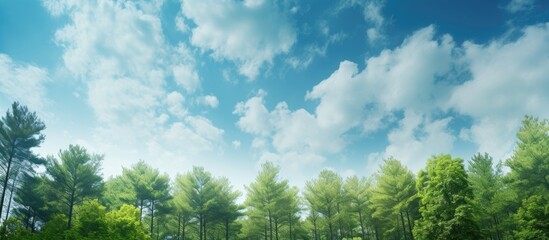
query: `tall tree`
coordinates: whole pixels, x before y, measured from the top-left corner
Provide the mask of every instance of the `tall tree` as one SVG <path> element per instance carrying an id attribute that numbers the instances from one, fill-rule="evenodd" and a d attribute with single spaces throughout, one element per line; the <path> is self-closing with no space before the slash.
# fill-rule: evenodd
<path id="1" fill-rule="evenodd" d="M 178 177 L 174 186 L 174 192 L 173 197 L 174 195 L 173 201 L 175 206 L 175 210 L 177 215 L 177 231 L 176 238 L 177 240 L 186 239 L 187 226 L 191 223 L 192 217 L 193 212 L 188 202 L 186 197 L 185 192 L 182 188 L 183 186 L 179 182 L 181 178 Z"/>
<path id="2" fill-rule="evenodd" d="M 350 206 L 350 211 L 356 214 L 358 221 L 360 229 L 360 234 L 362 240 L 366 239 L 367 233 L 368 228 L 373 224 L 371 202 L 371 183 L 368 179 L 363 177 L 361 178 L 354 176 L 347 178 L 347 179 L 344 185 L 344 189 L 346 192 Z"/>
<path id="3" fill-rule="evenodd" d="M 168 202 L 172 197 L 170 193 L 169 176 L 166 174 L 161 174 L 158 170 L 153 168 L 142 160 L 139 161 L 129 169 L 124 168 L 120 179 L 113 179 L 113 182 L 109 182 L 105 198 L 105 200 L 109 201 L 115 204 L 125 203 L 126 204 L 134 204 L 140 209 L 140 221 L 143 221 L 144 216 L 147 209 L 149 214 L 149 229 L 152 238 L 155 234 L 154 230 L 156 213 L 166 208 Z M 112 196 L 111 190 L 117 190 L 124 186 L 131 186 L 130 188 L 122 189 L 119 194 Z"/>
<path id="4" fill-rule="evenodd" d="M 218 216 L 217 217 L 221 219 L 224 226 L 225 232 L 225 239 L 228 240 L 231 234 L 230 231 L 230 224 L 234 222 L 241 214 L 242 206 L 236 203 L 237 198 L 240 197 L 241 193 L 233 190 L 228 179 L 226 178 L 220 178 L 218 181 L 219 187 L 219 191 L 217 195 L 217 201 L 219 208 L 217 212 Z"/>
<path id="5" fill-rule="evenodd" d="M 468 178 L 474 194 L 474 206 L 479 218 L 479 224 L 484 237 L 488 237 L 494 239 L 504 239 L 504 228 L 501 227 L 502 222 L 507 223 L 509 212 L 506 212 L 506 208 L 510 202 L 514 200 L 514 196 L 504 183 L 501 163 L 494 166 L 492 157 L 486 153 L 484 154 L 476 153 L 468 163 Z"/>
<path id="6" fill-rule="evenodd" d="M 29 112 L 26 106 L 22 106 L 17 102 L 13 102 L 11 110 L 7 111 L 5 116 L 0 120 L 0 165 L 2 172 L 2 193 L 0 199 L 0 215 L 3 213 L 6 194 L 8 187 L 9 178 L 16 175 L 12 173 L 14 166 L 21 166 L 26 162 L 35 163 L 39 163 L 40 159 L 30 149 L 37 147 L 42 143 L 45 137 L 41 132 L 45 129 L 45 125 L 37 116 L 35 112 Z"/>
<path id="7" fill-rule="evenodd" d="M 549 238 L 549 150 L 549 119 L 540 120 L 531 116 L 526 116 L 517 135 L 518 139 L 517 145 L 511 158 L 504 163 L 511 169 L 507 176 L 512 188 L 517 192 L 518 200 L 521 205 L 516 216 L 518 224 L 517 237 L 524 239 L 543 239 Z"/>
<path id="8" fill-rule="evenodd" d="M 104 193 L 103 191 L 101 202 L 106 206 L 108 210 L 114 210 L 118 209 L 125 204 L 134 205 L 139 206 L 135 203 L 139 202 L 137 200 L 136 193 L 132 185 L 127 182 L 124 178 L 124 175 L 120 175 L 109 179 L 105 181 L 104 188 Z M 130 187 L 127 186 L 130 185 Z"/>
<path id="9" fill-rule="evenodd" d="M 301 202 L 298 195 L 299 191 L 297 187 L 291 187 L 286 191 L 282 202 L 280 203 L 283 205 L 278 208 L 283 212 L 279 213 L 285 217 L 283 217 L 288 228 L 288 238 L 291 240 L 296 239 L 298 235 L 300 223 Z"/>
<path id="10" fill-rule="evenodd" d="M 150 166 L 146 164 L 143 160 L 141 160 L 129 169 L 123 168 L 122 176 L 121 177 L 124 184 L 130 186 L 134 193 L 129 195 L 135 195 L 135 205 L 139 208 L 140 212 L 140 221 L 142 221 L 145 208 L 149 205 L 149 201 L 152 197 L 153 191 L 152 184 L 159 173 Z M 120 198 L 118 201 L 125 201 L 124 199 Z M 126 194 L 122 195 L 119 195 L 119 197 L 125 196 Z"/>
<path id="11" fill-rule="evenodd" d="M 452 158 L 449 154 L 431 157 L 428 162 L 425 171 L 420 171 L 417 181 L 418 193 L 421 199 L 420 204 L 420 210 L 421 218 L 416 221 L 416 225 L 413 230 L 414 236 L 418 239 L 480 239 L 480 229 L 474 219 L 475 218 L 471 201 L 473 197 L 473 193 L 468 181 L 467 176 L 463 164 L 463 160 L 459 158 Z"/>
<path id="12" fill-rule="evenodd" d="M 159 212 L 166 212 L 169 207 L 168 201 L 173 197 L 170 194 L 169 176 L 166 174 L 160 175 L 157 170 L 155 170 L 151 183 L 152 189 L 149 200 L 149 207 L 151 217 L 150 222 L 150 228 L 151 236 L 155 235 L 154 234 L 154 222 L 155 214 Z"/>
<path id="13" fill-rule="evenodd" d="M 15 198 L 15 202 L 18 203 L 19 207 L 15 208 L 15 215 L 22 219 L 23 223 L 26 228 L 33 232 L 35 231 L 37 222 L 46 220 L 45 217 L 47 211 L 46 208 L 46 182 L 44 178 L 37 176 L 33 176 L 25 173 L 22 178 L 22 186 L 16 193 Z"/>
<path id="14" fill-rule="evenodd" d="M 416 197 L 415 181 L 414 174 L 404 166 L 397 160 L 393 158 L 389 158 L 381 165 L 380 170 L 375 176 L 376 184 L 372 198 L 372 203 L 375 210 L 375 215 L 380 218 L 386 218 L 392 225 L 388 232 L 396 233 L 397 235 L 401 231 L 405 239 L 413 239 L 412 232 L 412 227 L 407 223 L 411 221 L 405 221 L 404 216 L 409 216 L 413 210 L 411 207 L 413 202 Z"/>
<path id="15" fill-rule="evenodd" d="M 341 199 L 342 187 L 342 180 L 340 176 L 334 172 L 329 170 L 324 170 L 320 172 L 318 179 L 315 179 L 306 183 L 305 192 L 305 197 L 309 204 L 311 210 L 319 214 L 324 220 L 327 226 L 327 239 L 331 240 L 336 239 L 338 224 L 338 219 L 340 219 L 338 215 L 338 205 Z"/>
<path id="16" fill-rule="evenodd" d="M 67 213 L 68 221 L 67 226 L 70 230 L 72 222 L 74 206 L 89 198 L 98 198 L 101 192 L 103 184 L 100 172 L 100 164 L 104 156 L 88 153 L 86 149 L 77 145 L 70 145 L 68 150 L 63 150 L 58 153 L 59 160 L 52 156 L 48 157 L 47 174 L 49 177 L 49 182 L 50 188 L 56 198 L 61 204 L 60 208 Z"/>
<path id="17" fill-rule="evenodd" d="M 268 232 L 269 239 L 278 239 L 279 235 L 278 229 L 283 217 L 283 213 L 282 208 L 287 207 L 281 204 L 284 200 L 285 194 L 288 190 L 289 186 L 287 180 L 280 180 L 278 176 L 279 168 L 270 162 L 268 162 L 263 164 L 261 170 L 253 183 L 252 183 L 246 188 L 248 193 L 245 202 L 248 211 L 251 211 L 257 214 L 258 213 L 267 218 L 268 222 Z"/>
<path id="18" fill-rule="evenodd" d="M 216 209 L 218 209 L 218 204 L 216 195 L 219 190 L 219 186 L 209 172 L 208 172 L 201 167 L 193 167 L 193 172 L 178 176 L 176 179 L 176 185 L 180 185 L 176 188 L 182 189 L 184 193 L 184 200 L 193 211 L 193 215 L 198 224 L 199 232 L 199 240 L 206 239 L 206 232 L 209 221 L 216 220 L 211 217 L 212 212 Z"/>

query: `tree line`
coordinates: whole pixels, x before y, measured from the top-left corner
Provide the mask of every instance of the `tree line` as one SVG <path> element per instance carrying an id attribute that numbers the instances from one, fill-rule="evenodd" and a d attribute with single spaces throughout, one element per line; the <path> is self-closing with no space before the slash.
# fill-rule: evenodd
<path id="1" fill-rule="evenodd" d="M 92 153 L 79 145 L 71 145 L 54 156 L 41 157 L 32 152 L 46 139 L 42 132 L 46 126 L 35 114 L 15 101 L 0 121 L 0 175 L 1 187 L 0 210 L 1 216 L 0 239 L 196 239 L 200 240 L 229 239 L 295 240 L 390 239 L 418 240 L 427 239 L 549 239 L 549 121 L 526 115 L 517 134 L 516 148 L 509 159 L 497 162 L 487 153 L 476 153 L 467 163 L 448 154 L 433 155 L 428 161 L 425 167 L 415 175 L 396 158 L 385 159 L 376 173 L 368 177 L 351 176 L 345 179 L 334 171 L 322 170 L 317 177 L 306 182 L 304 189 L 299 189 L 280 177 L 278 166 L 268 162 L 263 164 L 254 181 L 245 187 L 245 194 L 235 190 L 227 178 L 214 176 L 202 167 L 193 167 L 191 171 L 178 175 L 173 179 L 142 161 L 124 168 L 120 175 L 105 180 L 101 175 L 101 166 L 104 156 Z"/>

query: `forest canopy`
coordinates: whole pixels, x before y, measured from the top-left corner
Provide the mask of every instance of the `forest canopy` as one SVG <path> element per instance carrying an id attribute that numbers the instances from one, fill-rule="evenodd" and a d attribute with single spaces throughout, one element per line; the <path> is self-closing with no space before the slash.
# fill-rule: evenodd
<path id="1" fill-rule="evenodd" d="M 331 170 L 322 170 L 316 178 L 308 180 L 302 190 L 280 177 L 280 167 L 270 161 L 263 164 L 254 181 L 245 186 L 245 192 L 237 191 L 226 177 L 213 175 L 202 167 L 194 166 L 191 171 L 179 174 L 173 178 L 143 161 L 124 167 L 120 175 L 106 179 L 100 174 L 104 155 L 89 152 L 83 146 L 71 145 L 54 155 L 40 156 L 33 152 L 45 139 L 43 132 L 46 126 L 36 113 L 15 102 L 0 119 L 0 178 L 2 191 L 0 201 L 0 239 L 7 239 L 266 239 L 312 239 L 316 240 L 355 239 L 498 239 L 549 239 L 549 120 L 526 115 L 517 134 L 516 146 L 511 156 L 501 161 L 495 160 L 487 153 L 477 153 L 469 159 L 462 159 L 446 154 L 434 154 L 419 173 L 414 173 L 394 157 L 385 159 L 375 174 L 365 177 L 354 176 L 346 178 Z"/>

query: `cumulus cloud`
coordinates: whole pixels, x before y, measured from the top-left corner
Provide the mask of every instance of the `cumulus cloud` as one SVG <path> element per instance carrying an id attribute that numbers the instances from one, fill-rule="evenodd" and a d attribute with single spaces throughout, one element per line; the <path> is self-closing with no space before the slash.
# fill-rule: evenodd
<path id="1" fill-rule="evenodd" d="M 470 65 L 471 79 L 454 89 L 448 103 L 452 107 L 461 113 L 473 117 L 476 121 L 470 129 L 472 140 L 479 145 L 479 151 L 486 151 L 494 155 L 496 159 L 504 157 L 511 152 L 514 140 L 514 135 L 524 115 L 529 114 L 544 118 L 549 117 L 547 106 L 549 102 L 549 95 L 547 91 L 549 87 L 549 43 L 549 23 L 523 28 L 522 36 L 515 41 L 497 40 L 485 45 L 480 45 L 469 42 L 464 43 L 465 61 Z"/>
<path id="2" fill-rule="evenodd" d="M 436 84 L 437 78 L 450 70 L 451 64 L 453 42 L 449 36 L 445 36 L 440 39 L 434 39 L 434 28 L 430 26 L 418 31 L 404 41 L 402 45 L 392 50 L 385 50 L 379 56 L 370 58 L 365 69 L 359 72 L 357 64 L 347 61 L 341 62 L 339 68 L 305 95 L 306 100 L 318 100 L 319 102 L 313 113 L 300 109 L 292 111 L 285 102 L 279 102 L 271 112 L 266 108 L 264 101 L 265 93 L 262 91 L 256 96 L 237 104 L 235 112 L 240 118 L 237 124 L 243 131 L 254 135 L 260 139 L 268 139 L 276 152 L 271 154 L 286 155 L 291 152 L 318 156 L 310 159 L 324 159 L 326 154 L 334 154 L 340 152 L 347 144 L 346 135 L 354 129 L 365 127 L 364 132 L 372 132 L 385 125 L 379 123 L 380 119 L 391 119 L 392 111 L 412 110 L 420 112 L 433 110 L 432 102 L 438 102 L 442 96 L 423 93 L 434 92 L 447 86 Z M 365 120 L 377 122 L 371 124 Z M 425 147 L 420 151 L 428 151 Z M 425 122 L 426 126 L 432 122 Z M 440 128 L 447 127 L 443 124 Z"/>
<path id="3" fill-rule="evenodd" d="M 260 73 L 261 68 L 266 64 L 270 64 L 277 55 L 288 52 L 296 41 L 296 34 L 284 8 L 270 1 L 235 1 L 231 0 L 221 2 L 213 0 L 188 0 L 182 2 L 182 14 L 196 25 L 192 30 L 191 43 L 196 46 L 206 51 L 211 51 L 213 57 L 217 59 L 234 61 L 238 66 L 240 74 L 254 80 Z"/>
<path id="4" fill-rule="evenodd" d="M 207 106 L 213 108 L 217 108 L 219 104 L 219 102 L 216 96 L 212 95 L 207 95 L 199 98 L 199 103 L 202 105 Z"/>
<path id="5" fill-rule="evenodd" d="M 44 4 L 53 15 L 66 14 L 69 18 L 69 23 L 55 33 L 55 41 L 63 50 L 64 68 L 87 87 L 88 103 L 93 109 L 99 123 L 95 130 L 96 148 L 112 157 L 121 149 L 126 149 L 129 156 L 116 161 L 132 161 L 131 157 L 140 158 L 159 158 L 173 160 L 188 159 L 190 155 L 213 150 L 222 139 L 223 130 L 214 126 L 212 122 L 201 116 L 190 113 L 184 105 L 188 102 L 193 102 L 193 94 L 201 87 L 192 50 L 182 42 L 173 47 L 165 41 L 159 16 L 162 1 L 142 2 L 120 1 L 68 1 L 45 1 Z M 172 78 L 174 85 L 180 86 L 186 95 L 179 91 L 168 90 L 168 83 Z"/>
<path id="6" fill-rule="evenodd" d="M 185 98 L 178 92 L 174 91 L 167 95 L 166 102 L 168 106 L 168 110 L 171 114 L 181 118 L 187 115 L 188 111 L 184 108 L 183 103 L 185 102 Z"/>
<path id="7" fill-rule="evenodd" d="M 403 118 L 399 122 L 398 126 L 390 131 L 388 135 L 389 144 L 383 153 L 379 154 L 371 154 L 375 158 L 369 159 L 378 162 L 392 156 L 406 164 L 412 171 L 417 171 L 424 166 L 425 161 L 433 154 L 447 153 L 452 149 L 455 138 L 448 128 L 448 124 L 451 120 L 451 117 L 435 120 L 431 120 L 426 116 L 410 111 L 406 111 Z"/>
<path id="8" fill-rule="evenodd" d="M 431 155 L 452 151 L 457 138 L 475 143 L 478 151 L 486 151 L 501 160 L 512 151 L 516 131 L 524 114 L 531 114 L 544 118 L 549 117 L 546 107 L 549 102 L 547 91 L 549 87 L 549 57 L 549 23 L 524 28 L 522 36 L 514 40 L 504 39 L 492 41 L 484 45 L 467 42 L 460 46 L 456 45 L 449 35 L 435 36 L 435 29 L 431 26 L 419 30 L 408 37 L 396 48 L 383 50 L 379 55 L 367 59 L 365 68 L 360 70 L 357 64 L 347 61 L 341 62 L 339 68 L 305 94 L 305 99 L 319 101 L 313 113 L 303 109 L 291 110 L 285 102 L 278 103 L 272 111 L 265 107 L 264 92 L 238 104 L 234 113 L 241 116 L 237 124 L 242 130 L 255 136 L 259 150 L 273 148 L 263 153 L 268 159 L 279 159 L 289 153 L 302 153 L 319 156 L 320 160 L 329 155 L 341 152 L 349 142 L 348 135 L 359 130 L 364 134 L 369 134 L 383 128 L 388 128 L 387 144 L 382 151 L 370 154 L 368 166 L 375 167 L 382 158 L 393 156 L 401 160 L 414 170 L 418 170 Z M 451 127 L 454 114 L 472 117 L 472 125 L 457 129 Z"/>
<path id="9" fill-rule="evenodd" d="M 46 102 L 48 101 L 46 97 L 46 91 L 44 85 L 48 80 L 48 73 L 46 69 L 30 64 L 16 62 L 8 55 L 0 53 L 0 92 L 7 97 L 6 101 L 17 101 L 27 106 L 33 111 L 42 111 Z"/>
<path id="10" fill-rule="evenodd" d="M 184 88 L 187 92 L 191 93 L 193 92 L 198 88 L 200 81 L 198 74 L 194 69 L 194 67 L 189 65 L 177 65 L 173 67 L 173 73 L 175 81 Z"/>

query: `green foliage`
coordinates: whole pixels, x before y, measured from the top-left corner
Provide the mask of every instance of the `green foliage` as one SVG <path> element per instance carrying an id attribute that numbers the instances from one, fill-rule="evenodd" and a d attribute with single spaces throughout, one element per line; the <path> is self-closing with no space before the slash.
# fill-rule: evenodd
<path id="1" fill-rule="evenodd" d="M 518 228 L 515 232 L 517 237 L 523 239 L 549 239 L 549 202 L 548 204 L 549 189 L 549 120 L 545 120 L 541 121 L 530 116 L 526 116 L 517 135 L 519 141 L 512 157 L 506 161 L 506 165 L 512 170 L 507 176 L 507 179 L 516 193 L 518 200 L 521 204 L 515 217 L 518 224 Z"/>
<path id="2" fill-rule="evenodd" d="M 374 221 L 373 218 L 373 210 L 371 206 L 372 193 L 371 191 L 372 185 L 371 181 L 366 178 L 358 178 L 356 175 L 347 179 L 343 187 L 346 193 L 347 199 L 349 203 L 349 210 L 352 214 L 350 216 L 356 218 L 360 228 L 360 235 L 363 240 L 369 237 L 368 230 L 373 228 Z"/>
<path id="3" fill-rule="evenodd" d="M 298 205 L 298 200 L 293 198 L 297 197 L 295 193 L 291 192 L 290 188 L 286 180 L 280 180 L 278 176 L 280 168 L 272 163 L 268 162 L 262 165 L 262 169 L 256 177 L 255 181 L 246 188 L 248 193 L 245 203 L 247 207 L 247 214 L 254 219 L 266 219 L 263 221 L 247 221 L 246 224 L 258 224 L 253 227 L 244 225 L 246 229 L 256 229 L 267 228 L 263 233 L 258 231 L 253 232 L 254 236 L 246 236 L 256 238 L 260 235 L 264 235 L 266 231 L 270 239 L 278 239 L 283 225 L 289 228 L 290 223 L 295 224 L 295 216 L 299 210 Z M 288 232 L 287 235 L 294 235 Z"/>
<path id="4" fill-rule="evenodd" d="M 100 174 L 100 164 L 103 156 L 88 153 L 86 149 L 77 145 L 70 145 L 68 150 L 59 151 L 59 160 L 51 156 L 48 158 L 47 173 L 49 177 L 49 182 L 52 199 L 56 199 L 54 207 L 67 214 L 68 218 L 67 227 L 71 228 L 74 206 L 81 203 L 86 199 L 98 197 L 101 193 L 103 184 Z"/>
<path id="5" fill-rule="evenodd" d="M 0 239 L 21 240 L 28 240 L 39 239 L 37 235 L 26 229 L 18 219 L 14 218 L 9 218 L 9 219 L 3 222 L 2 225 L 0 232 Z"/>
<path id="6" fill-rule="evenodd" d="M 82 205 L 76 207 L 75 211 L 77 217 L 73 228 L 68 233 L 70 239 L 105 239 L 109 237 L 108 230 L 108 226 L 106 220 L 105 221 L 106 208 L 100 204 L 97 200 L 88 200 L 84 201 Z"/>
<path id="7" fill-rule="evenodd" d="M 24 173 L 29 172 L 31 168 L 24 166 L 26 164 L 39 164 L 43 163 L 42 159 L 35 155 L 30 149 L 37 147 L 44 141 L 45 137 L 41 132 L 45 129 L 45 125 L 37 116 L 34 112 L 30 113 L 27 107 L 19 105 L 19 102 L 13 102 L 11 110 L 7 111 L 5 116 L 0 119 L 0 162 L 2 191 L 0 199 L 0 213 L 4 212 L 4 205 L 8 188 L 8 183 L 10 178 L 14 178 L 20 170 Z M 10 209 L 6 210 L 9 214 Z"/>
<path id="8" fill-rule="evenodd" d="M 61 214 L 56 214 L 52 216 L 52 218 L 43 225 L 39 235 L 39 238 L 45 240 L 54 240 L 65 239 L 66 234 L 67 230 L 67 218 L 65 215 Z"/>
<path id="9" fill-rule="evenodd" d="M 125 204 L 136 204 L 137 200 L 136 193 L 133 188 L 129 187 L 128 186 L 124 178 L 123 179 L 124 175 L 119 176 L 106 180 L 104 186 L 104 191 L 101 200 L 109 210 L 118 209 Z"/>
<path id="10" fill-rule="evenodd" d="M 139 210 L 133 206 L 125 204 L 120 207 L 120 210 L 108 212 L 105 216 L 105 221 L 108 227 L 108 235 L 109 239 L 114 240 L 142 240 L 151 239 L 140 222 Z"/>
<path id="11" fill-rule="evenodd" d="M 471 202 L 473 195 L 463 164 L 463 160 L 457 158 L 453 158 L 449 155 L 439 155 L 429 159 L 426 170 L 420 172 L 417 182 L 418 194 L 421 198 L 420 210 L 421 218 L 416 221 L 416 226 L 413 230 L 416 239 L 480 239 L 480 231 L 476 222 Z"/>
<path id="12" fill-rule="evenodd" d="M 227 178 L 214 177 L 202 167 L 193 167 L 192 171 L 176 178 L 171 192 L 170 177 L 141 161 L 104 183 L 99 173 L 103 156 L 88 153 L 84 148 L 72 145 L 59 152 L 58 158 L 51 156 L 45 161 L 30 151 L 45 139 L 41 132 L 46 126 L 25 107 L 15 102 L 0 122 L 0 176 L 3 202 L 0 206 L 0 212 L 10 212 L 12 195 L 14 210 L 0 226 L 0 239 L 48 239 L 62 240 L 85 239 L 141 240 L 156 239 L 270 239 L 313 239 L 317 240 L 352 239 L 498 239 L 549 239 L 549 121 L 526 116 L 517 135 L 518 141 L 513 156 L 504 163 L 511 170 L 506 174 L 487 153 L 473 155 L 466 172 L 462 160 L 446 155 L 433 156 L 417 177 L 396 159 L 386 159 L 372 179 L 353 176 L 344 181 L 335 171 L 323 170 L 316 179 L 307 182 L 301 199 L 299 189 L 289 186 L 288 181 L 279 179 L 280 168 L 271 163 L 264 163 L 254 182 L 248 186 L 244 206 L 237 203 L 241 193 L 233 189 Z M 34 166 L 46 162 L 46 171 L 40 175 L 34 173 Z M 304 218 L 301 211 L 309 211 Z"/>
<path id="13" fill-rule="evenodd" d="M 515 198 L 515 196 L 505 184 L 503 180 L 502 165 L 498 164 L 494 167 L 492 157 L 486 153 L 482 155 L 478 153 L 469 161 L 468 170 L 468 178 L 474 194 L 473 207 L 478 216 L 478 220 L 483 236 L 487 238 L 503 239 L 508 231 L 504 231 L 509 228 L 512 223 L 509 217 L 507 208 L 511 205 Z"/>
<path id="14" fill-rule="evenodd" d="M 385 225 L 385 237 L 389 237 L 389 235 L 405 235 L 405 239 L 412 234 L 409 224 L 410 220 L 404 220 L 404 215 L 409 216 L 411 212 L 416 210 L 412 208 L 412 204 L 416 198 L 415 179 L 413 174 L 397 160 L 393 158 L 389 158 L 384 161 L 383 165 L 381 165 L 379 173 L 375 175 L 376 185 L 373 191 L 372 202 L 372 206 L 374 210 L 373 216 Z"/>
<path id="15" fill-rule="evenodd" d="M 43 177 L 33 176 L 26 174 L 24 174 L 21 181 L 21 188 L 17 191 L 14 199 L 18 206 L 15 210 L 15 216 L 22 220 L 22 222 L 26 229 L 31 231 L 35 231 L 37 223 L 47 220 L 48 211 L 47 206 L 46 193 L 47 183 Z"/>
<path id="16" fill-rule="evenodd" d="M 520 239 L 549 239 L 549 195 L 534 195 L 524 200 L 523 200 L 521 208 L 518 211 L 516 217 L 520 229 L 516 231 L 516 237 Z"/>
<path id="17" fill-rule="evenodd" d="M 339 207 L 344 199 L 343 186 L 342 180 L 340 176 L 334 172 L 329 170 L 324 170 L 320 172 L 318 179 L 315 179 L 306 183 L 305 193 L 305 197 L 308 202 L 310 209 L 316 213 L 318 213 L 324 224 L 326 230 L 325 235 L 330 239 L 336 238 L 337 232 L 341 232 L 341 225 L 338 220 L 342 219 L 341 213 Z M 320 233 L 316 234 L 320 236 Z"/>

